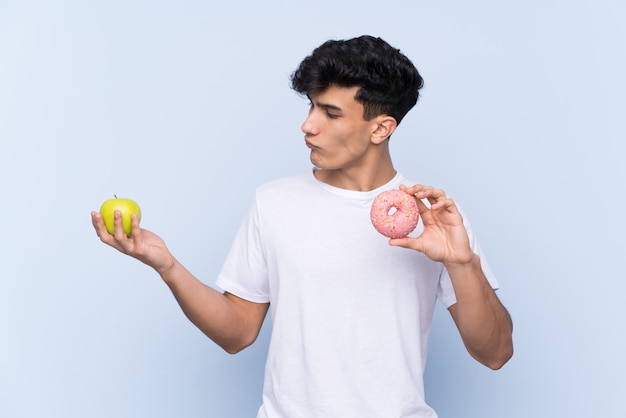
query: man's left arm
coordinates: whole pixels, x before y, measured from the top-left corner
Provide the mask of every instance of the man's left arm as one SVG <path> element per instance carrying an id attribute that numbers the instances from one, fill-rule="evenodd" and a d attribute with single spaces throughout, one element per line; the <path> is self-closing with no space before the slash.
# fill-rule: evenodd
<path id="1" fill-rule="evenodd" d="M 453 318 L 469 353 L 478 361 L 494 370 L 502 367 L 511 357 L 513 353 L 512 332 L 513 325 L 510 315 L 499 299 L 483 273 L 478 255 L 474 254 L 470 262 L 462 265 L 446 265 L 449 274 L 454 288 L 457 302 L 449 307 L 449 311 Z"/>
<path id="2" fill-rule="evenodd" d="M 449 310 L 457 326 L 467 350 L 476 360 L 493 369 L 500 369 L 513 355 L 512 330 L 512 321 L 510 315 L 499 300 L 484 274 L 479 257 L 471 248 L 468 235 L 463 223 L 463 219 L 454 201 L 446 196 L 443 191 L 427 186 L 415 185 L 411 187 L 401 186 L 402 190 L 415 196 L 424 228 L 423 234 L 415 238 L 409 237 L 389 240 L 390 245 L 400 246 L 421 252 L 434 261 L 442 262 L 447 269 L 456 295 L 456 303 L 450 306 Z"/>

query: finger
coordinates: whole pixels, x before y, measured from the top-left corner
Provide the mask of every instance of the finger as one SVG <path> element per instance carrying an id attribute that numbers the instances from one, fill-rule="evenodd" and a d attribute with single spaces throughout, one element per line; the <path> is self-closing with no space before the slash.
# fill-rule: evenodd
<path id="1" fill-rule="evenodd" d="M 438 208 L 441 204 L 442 199 L 446 199 L 446 195 L 444 191 L 439 189 L 435 189 L 431 187 L 426 187 L 418 192 L 415 196 L 419 199 L 425 199 L 429 202 L 431 206 L 431 210 Z"/>
<path id="2" fill-rule="evenodd" d="M 132 214 L 131 217 L 131 232 L 130 237 L 133 238 L 139 238 L 141 233 L 139 225 L 139 220 L 136 214 Z"/>
<path id="3" fill-rule="evenodd" d="M 393 238 L 388 241 L 390 246 L 396 246 L 415 250 L 423 253 L 423 245 L 422 241 L 419 237 L 415 238 L 407 237 L 402 238 Z"/>
<path id="4" fill-rule="evenodd" d="M 99 238 L 104 241 L 104 238 L 109 237 L 110 235 L 106 229 L 102 217 L 100 213 L 95 211 L 91 211 L 92 222 L 93 226 Z"/>
<path id="5" fill-rule="evenodd" d="M 406 238 L 393 238 L 389 239 L 389 245 L 393 246 L 397 246 L 407 248 L 409 248 L 410 243 L 408 238 L 404 237 Z"/>
<path id="6" fill-rule="evenodd" d="M 445 196 L 445 192 L 442 190 L 433 188 L 432 186 L 427 186 L 419 184 L 416 184 L 410 187 L 402 185 L 399 188 L 407 193 L 415 195 L 419 199 L 427 199 L 433 202 Z"/>
<path id="7" fill-rule="evenodd" d="M 426 186 L 420 184 L 416 184 L 412 186 L 407 186 L 402 184 L 399 188 L 409 194 L 413 194 L 414 195 L 423 190 Z"/>
<path id="8" fill-rule="evenodd" d="M 428 206 L 423 203 L 421 199 L 427 198 L 430 192 L 431 187 L 418 184 L 409 187 L 405 185 L 400 185 L 400 190 L 413 195 L 418 203 L 420 213 L 424 213 L 428 210 Z"/>
<path id="9" fill-rule="evenodd" d="M 123 242 L 124 239 L 127 238 L 125 233 L 123 229 L 122 216 L 122 212 L 118 210 L 114 210 L 114 234 L 115 240 Z"/>
<path id="10" fill-rule="evenodd" d="M 100 241 L 122 252 L 120 245 L 115 237 L 109 233 L 105 225 L 101 214 L 95 211 L 91 213 L 92 217 L 92 222 Z"/>
<path id="11" fill-rule="evenodd" d="M 431 206 L 431 210 L 437 210 L 444 209 L 448 211 L 453 212 L 456 210 L 456 206 L 454 200 L 450 198 L 446 197 L 445 197 L 432 204 Z"/>
<path id="12" fill-rule="evenodd" d="M 430 209 L 421 199 L 416 199 L 419 214 L 423 216 L 423 215 L 427 213 Z"/>
<path id="13" fill-rule="evenodd" d="M 98 231 L 99 227 L 104 225 L 103 224 L 101 215 L 97 212 L 96 211 L 92 211 L 91 213 L 92 225 L 93 225 L 95 230 Z"/>
<path id="14" fill-rule="evenodd" d="M 434 203 L 439 200 L 446 197 L 446 195 L 444 191 L 439 189 L 436 189 L 431 187 L 427 187 L 418 192 L 417 195 L 418 197 L 427 199 L 431 202 Z"/>
<path id="15" fill-rule="evenodd" d="M 441 208 L 450 206 L 450 199 L 447 198 L 444 190 L 432 188 L 434 187 L 417 184 L 410 187 L 404 185 L 400 185 L 400 189 L 415 196 L 418 203 L 418 207 L 421 214 L 427 213 L 430 210 L 437 210 Z M 430 207 L 423 203 L 423 199 L 428 200 Z"/>

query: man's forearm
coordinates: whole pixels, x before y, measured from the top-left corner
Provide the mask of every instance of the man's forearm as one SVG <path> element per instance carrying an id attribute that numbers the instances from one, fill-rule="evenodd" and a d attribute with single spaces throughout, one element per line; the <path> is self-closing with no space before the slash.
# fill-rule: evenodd
<path id="1" fill-rule="evenodd" d="M 455 291 L 457 303 L 451 306 L 450 310 L 464 342 L 470 354 L 480 362 L 491 368 L 496 369 L 500 368 L 509 360 L 513 353 L 512 332 L 512 321 L 509 314 L 498 298 L 485 277 L 481 267 L 479 258 L 476 254 L 470 263 L 462 265 L 453 265 L 447 266 Z"/>
<path id="2" fill-rule="evenodd" d="M 262 305 L 244 301 L 229 294 L 224 294 L 198 280 L 178 261 L 174 260 L 172 267 L 160 273 L 163 280 L 168 286 L 185 314 L 203 333 L 229 353 L 233 354 L 253 343 L 257 336 L 263 321 L 267 308 Z"/>

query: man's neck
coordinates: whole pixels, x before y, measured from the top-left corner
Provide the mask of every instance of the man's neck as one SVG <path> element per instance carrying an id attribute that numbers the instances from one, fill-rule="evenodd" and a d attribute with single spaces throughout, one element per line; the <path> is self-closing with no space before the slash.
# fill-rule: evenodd
<path id="1" fill-rule="evenodd" d="M 332 186 L 347 190 L 362 191 L 370 191 L 382 186 L 390 181 L 397 173 L 389 158 L 388 162 L 368 167 L 357 167 L 334 169 L 323 169 L 315 170 L 314 174 L 317 179 Z"/>

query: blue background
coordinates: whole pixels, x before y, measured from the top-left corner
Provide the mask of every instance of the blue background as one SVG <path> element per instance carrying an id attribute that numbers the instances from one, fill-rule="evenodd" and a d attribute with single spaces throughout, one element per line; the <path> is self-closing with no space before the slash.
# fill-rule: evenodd
<path id="1" fill-rule="evenodd" d="M 624 264 L 626 224 L 624 219 L 626 56 L 626 3 L 620 0 L 438 1 L 405 0 L 292 2 L 275 0 L 261 2 L 0 0 L 0 417 L 94 418 L 105 417 L 253 417 L 259 405 L 269 322 L 254 346 L 235 356 L 226 355 L 188 322 L 165 286 L 151 269 L 101 244 L 92 230 L 89 213 L 114 194 L 138 200 L 144 212 L 142 225 L 162 235 L 177 258 L 206 283 L 212 285 L 255 187 L 266 180 L 307 170 L 310 165 L 300 129 L 308 104 L 288 88 L 288 77 L 303 57 L 325 40 L 367 34 L 381 36 L 410 56 L 426 80 L 422 98 L 400 126 L 390 145 L 396 167 L 411 178 L 447 190 L 467 211 L 501 285 L 499 295 L 514 317 L 516 355 L 501 371 L 490 371 L 469 358 L 446 311 L 437 308 L 426 377 L 427 399 L 443 418 L 625 417 L 625 350 Z"/>

